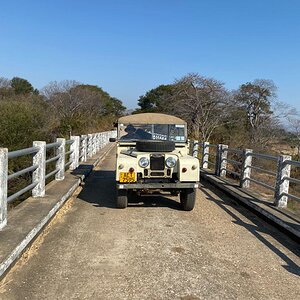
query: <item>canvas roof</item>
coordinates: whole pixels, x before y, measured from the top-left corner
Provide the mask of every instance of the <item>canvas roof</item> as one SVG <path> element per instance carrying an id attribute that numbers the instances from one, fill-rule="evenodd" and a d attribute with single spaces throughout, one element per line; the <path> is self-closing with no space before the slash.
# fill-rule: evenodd
<path id="1" fill-rule="evenodd" d="M 141 113 L 139 114 L 135 114 L 126 116 L 119 118 L 118 123 L 127 124 L 171 124 L 186 125 L 185 121 L 177 117 L 170 115 L 158 113 Z"/>

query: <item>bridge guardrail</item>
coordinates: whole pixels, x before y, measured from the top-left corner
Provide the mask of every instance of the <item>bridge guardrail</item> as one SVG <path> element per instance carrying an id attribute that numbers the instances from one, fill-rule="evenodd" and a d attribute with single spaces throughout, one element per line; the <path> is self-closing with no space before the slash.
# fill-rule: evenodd
<path id="1" fill-rule="evenodd" d="M 68 140 L 61 138 L 57 138 L 56 142 L 46 144 L 46 141 L 34 141 L 32 147 L 9 152 L 7 148 L 0 148 L 0 230 L 4 228 L 7 224 L 7 204 L 12 202 L 25 193 L 31 191 L 33 197 L 45 197 L 45 192 L 46 180 L 52 177 L 58 181 L 65 179 L 65 171 L 69 169 L 73 170 L 77 168 L 80 162 L 85 162 L 89 158 L 93 156 L 109 142 L 109 138 L 116 137 L 116 131 L 107 131 L 103 132 L 78 136 L 73 136 Z M 32 173 L 32 182 L 28 185 L 13 194 L 8 196 L 8 181 L 28 173 Z M 8 164 L 10 159 L 25 156 L 32 155 L 32 165 L 16 172 L 8 175 Z M 47 173 L 47 166 L 51 163 L 55 163 L 55 167 L 53 171 Z M 54 150 L 55 156 L 48 157 L 48 150 Z"/>
<path id="2" fill-rule="evenodd" d="M 300 162 L 292 160 L 290 155 L 282 155 L 276 156 L 260 153 L 254 153 L 252 149 L 239 149 L 229 148 L 228 145 L 220 144 L 211 144 L 208 142 L 191 141 L 193 157 L 198 157 L 199 149 L 200 148 L 201 157 L 200 161 L 201 169 L 206 170 L 204 169 L 212 170 L 217 176 L 224 177 L 229 173 L 239 179 L 239 184 L 241 188 L 249 188 L 251 183 L 252 182 L 274 192 L 274 206 L 281 208 L 287 208 L 288 200 L 291 199 L 300 202 L 300 197 L 297 196 L 289 192 L 290 182 L 300 185 L 300 180 L 291 176 L 291 167 L 300 168 Z M 276 171 L 269 170 L 261 167 L 253 165 L 253 159 L 259 159 L 276 163 Z M 274 185 L 272 185 L 268 182 L 256 179 L 251 176 L 251 170 L 271 176 L 274 180 Z M 228 158 L 228 153 L 234 153 L 235 159 Z M 215 153 L 211 153 L 210 149 L 215 149 Z M 235 167 L 230 169 L 228 165 Z"/>

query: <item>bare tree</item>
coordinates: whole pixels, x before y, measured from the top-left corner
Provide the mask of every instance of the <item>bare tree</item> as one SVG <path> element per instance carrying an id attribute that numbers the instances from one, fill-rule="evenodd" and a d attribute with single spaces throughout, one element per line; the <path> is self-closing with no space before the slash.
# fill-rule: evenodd
<path id="1" fill-rule="evenodd" d="M 59 115 L 64 118 L 71 118 L 82 113 L 90 112 L 91 114 L 103 112 L 103 103 L 101 95 L 95 91 L 85 88 L 79 82 L 70 80 L 67 80 L 59 82 L 52 82 L 41 91 L 48 101 L 56 110 Z"/>
<path id="2" fill-rule="evenodd" d="M 270 80 L 256 80 L 241 85 L 239 89 L 235 93 L 235 99 L 236 105 L 242 109 L 246 114 L 247 122 L 247 126 L 249 130 L 251 144 L 261 144 L 265 139 L 267 136 L 267 139 L 272 138 L 269 134 L 273 132 L 269 130 L 272 126 L 276 124 L 276 119 L 272 110 L 272 104 L 276 98 L 276 91 L 277 89 L 274 83 Z M 269 132 L 270 133 L 266 135 L 267 130 Z"/>
<path id="3" fill-rule="evenodd" d="M 212 78 L 207 78 L 195 73 L 191 73 L 175 82 L 176 91 L 172 101 L 169 101 L 169 110 L 185 119 L 185 120 L 189 122 L 192 130 L 191 134 L 196 138 L 205 141 L 209 140 L 215 129 L 225 123 L 225 117 L 228 111 L 230 99 L 229 94 L 224 87 L 224 84 Z"/>
<path id="4" fill-rule="evenodd" d="M 62 117 L 71 117 L 74 113 L 79 106 L 80 108 L 80 101 L 74 96 L 72 92 L 76 86 L 80 85 L 80 83 L 72 80 L 64 80 L 66 81 L 56 82 L 58 81 L 51 82 L 45 87 L 43 88 L 42 93 L 46 98 L 49 104 L 53 106 L 58 114 Z"/>
<path id="5" fill-rule="evenodd" d="M 43 87 L 42 93 L 48 103 L 53 107 L 55 112 L 59 117 L 64 128 L 68 128 L 70 135 L 75 128 L 79 129 L 85 126 L 93 127 L 97 122 L 97 118 L 104 113 L 104 99 L 103 93 L 92 89 L 93 86 L 85 86 L 76 81 L 65 80 L 60 82 L 52 82 L 44 88 Z"/>
<path id="6" fill-rule="evenodd" d="M 288 121 L 292 132 L 295 138 L 296 145 L 297 151 L 297 156 L 299 161 L 300 159 L 300 119 L 298 114 L 298 118 L 295 114 L 293 117 L 288 117 Z"/>
<path id="7" fill-rule="evenodd" d="M 0 88 L 11 88 L 11 81 L 9 79 L 2 77 L 0 77 Z"/>
<path id="8" fill-rule="evenodd" d="M 0 100 L 3 100 L 7 98 L 12 96 L 14 93 L 13 89 L 11 85 L 11 81 L 9 79 L 2 77 L 0 77 Z"/>

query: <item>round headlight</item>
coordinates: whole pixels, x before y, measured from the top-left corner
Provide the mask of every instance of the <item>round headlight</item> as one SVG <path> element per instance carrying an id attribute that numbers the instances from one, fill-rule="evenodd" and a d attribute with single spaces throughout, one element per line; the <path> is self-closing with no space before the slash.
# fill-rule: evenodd
<path id="1" fill-rule="evenodd" d="M 175 167 L 176 163 L 176 159 L 172 157 L 168 157 L 166 160 L 166 162 L 165 162 L 167 167 L 170 168 L 171 168 Z"/>
<path id="2" fill-rule="evenodd" d="M 140 158 L 138 163 L 140 167 L 145 168 L 149 165 L 149 159 L 145 157 L 142 157 Z"/>

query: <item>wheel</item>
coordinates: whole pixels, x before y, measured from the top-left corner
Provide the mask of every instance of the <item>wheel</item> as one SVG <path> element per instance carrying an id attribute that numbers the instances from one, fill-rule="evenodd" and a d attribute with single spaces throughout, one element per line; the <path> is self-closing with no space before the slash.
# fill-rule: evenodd
<path id="1" fill-rule="evenodd" d="M 123 209 L 127 207 L 128 203 L 128 201 L 127 190 L 125 190 L 119 189 L 118 191 L 117 189 L 116 206 L 117 208 L 121 208 Z"/>
<path id="2" fill-rule="evenodd" d="M 173 141 L 169 141 L 151 140 L 139 140 L 137 141 L 136 142 L 136 148 L 138 151 L 145 152 L 172 152 L 175 148 L 175 144 Z"/>
<path id="3" fill-rule="evenodd" d="M 185 211 L 189 211 L 193 210 L 194 206 L 195 206 L 196 194 L 196 189 L 186 189 L 180 192 L 180 202 L 183 210 Z"/>

